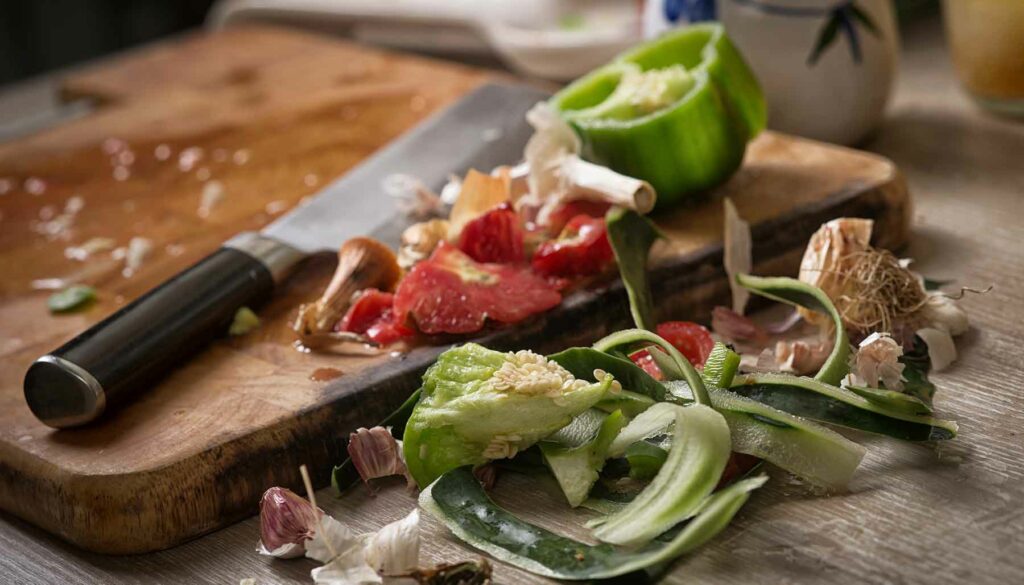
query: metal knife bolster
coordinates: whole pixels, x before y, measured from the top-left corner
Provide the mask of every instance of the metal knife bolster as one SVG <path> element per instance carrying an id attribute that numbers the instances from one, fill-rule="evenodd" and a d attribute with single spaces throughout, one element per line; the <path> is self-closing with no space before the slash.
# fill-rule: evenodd
<path id="1" fill-rule="evenodd" d="M 298 263 L 305 258 L 306 254 L 284 243 L 256 232 L 243 232 L 224 242 L 223 247 L 238 250 L 247 254 L 261 263 L 271 275 L 275 284 L 279 284 L 286 280 Z"/>
<path id="2" fill-rule="evenodd" d="M 58 428 L 82 425 L 96 419 L 108 406 L 122 402 L 156 380 L 184 358 L 201 348 L 210 340 L 226 333 L 238 309 L 243 306 L 256 307 L 269 299 L 276 284 L 282 282 L 305 255 L 290 246 L 256 233 L 244 233 L 235 237 L 209 256 L 121 309 L 56 350 L 36 360 L 26 374 L 24 385 L 25 398 L 32 412 L 45 424 Z"/>

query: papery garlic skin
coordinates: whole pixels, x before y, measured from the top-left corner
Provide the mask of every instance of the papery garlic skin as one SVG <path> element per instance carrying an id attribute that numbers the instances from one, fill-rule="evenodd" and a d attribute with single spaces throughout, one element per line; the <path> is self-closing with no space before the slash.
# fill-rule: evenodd
<path id="1" fill-rule="evenodd" d="M 282 558 L 294 558 L 304 555 L 306 542 L 313 538 L 317 530 L 319 512 L 306 500 L 286 488 L 272 487 L 263 494 L 260 505 L 260 540 L 257 550 L 260 554 Z"/>
<path id="2" fill-rule="evenodd" d="M 930 327 L 948 330 L 950 335 L 955 336 L 965 333 L 969 328 L 969 322 L 967 314 L 954 300 L 940 293 L 930 293 L 927 301 L 920 311 L 923 320 Z"/>
<path id="3" fill-rule="evenodd" d="M 364 551 L 366 563 L 384 575 L 393 575 L 415 570 L 419 564 L 420 544 L 419 527 L 420 517 L 418 509 L 414 509 L 410 514 L 401 520 L 388 524 L 370 538 Z"/>
<path id="4" fill-rule="evenodd" d="M 896 391 L 902 391 L 904 387 L 902 373 L 906 366 L 898 360 L 903 354 L 903 347 L 887 333 L 880 333 L 876 332 L 864 339 L 860 344 L 856 353 L 853 358 L 853 373 L 869 387 L 878 388 L 883 384 L 886 389 Z"/>
<path id="5" fill-rule="evenodd" d="M 932 371 L 938 372 L 943 370 L 956 360 L 957 354 L 955 344 L 949 331 L 942 329 L 929 327 L 920 329 L 916 331 L 916 335 L 924 342 L 927 347 Z"/>

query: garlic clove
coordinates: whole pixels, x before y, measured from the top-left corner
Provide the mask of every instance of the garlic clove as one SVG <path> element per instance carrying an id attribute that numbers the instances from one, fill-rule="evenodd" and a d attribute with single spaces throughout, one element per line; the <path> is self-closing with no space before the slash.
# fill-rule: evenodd
<path id="1" fill-rule="evenodd" d="M 316 533 L 319 514 L 308 501 L 286 488 L 272 487 L 263 494 L 260 504 L 260 542 L 257 550 L 260 554 L 282 558 L 292 558 L 305 554 L 305 545 Z"/>
<path id="2" fill-rule="evenodd" d="M 404 475 L 410 484 L 415 485 L 406 468 L 399 443 L 387 428 L 379 426 L 370 429 L 360 428 L 355 432 L 350 434 L 347 450 L 353 465 L 365 484 L 373 479 L 395 475 Z"/>

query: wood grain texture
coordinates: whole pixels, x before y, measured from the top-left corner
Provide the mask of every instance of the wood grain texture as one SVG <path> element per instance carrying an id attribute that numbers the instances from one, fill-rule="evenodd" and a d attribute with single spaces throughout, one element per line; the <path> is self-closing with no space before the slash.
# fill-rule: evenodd
<path id="1" fill-rule="evenodd" d="M 936 403 L 942 414 L 961 421 L 961 437 L 940 447 L 861 437 L 871 451 L 849 494 L 827 498 L 815 497 L 779 478 L 757 493 L 732 526 L 715 541 L 675 566 L 667 582 L 732 583 L 931 583 L 952 578 L 969 583 L 1015 583 L 1024 571 L 1024 489 L 1020 488 L 1023 411 L 1018 380 L 1024 373 L 1018 338 L 1024 314 L 1020 293 L 1024 275 L 1022 182 L 1018 154 L 1024 150 L 1024 128 L 977 113 L 958 92 L 941 49 L 937 22 L 920 35 L 909 35 L 897 100 L 885 126 L 869 146 L 899 163 L 917 196 L 914 239 L 908 251 L 926 274 L 976 285 L 997 284 L 991 295 L 966 299 L 975 327 L 960 344 L 962 359 L 951 371 L 935 376 L 941 390 Z M 309 561 L 272 562 L 251 552 L 259 531 L 255 517 L 166 552 L 129 557 L 108 557 L 80 551 L 8 515 L 0 525 L 0 580 L 22 583 L 223 583 L 254 576 L 259 583 L 308 583 Z M 361 489 L 332 500 L 329 489 L 320 493 L 321 503 L 333 514 L 363 531 L 404 515 L 415 504 L 397 484 L 371 498 Z M 498 498 L 512 508 L 552 527 L 568 529 L 572 520 L 558 500 L 543 499 L 510 476 L 499 484 Z M 475 554 L 450 539 L 434 521 L 425 520 L 425 557 L 451 560 Z M 529 583 L 542 581 L 499 566 L 498 583 Z"/>

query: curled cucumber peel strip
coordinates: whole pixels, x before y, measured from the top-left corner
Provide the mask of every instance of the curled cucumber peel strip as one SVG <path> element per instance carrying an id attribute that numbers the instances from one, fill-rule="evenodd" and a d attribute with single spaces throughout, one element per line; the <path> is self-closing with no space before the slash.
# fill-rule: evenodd
<path id="1" fill-rule="evenodd" d="M 706 498 L 694 517 L 679 530 L 634 550 L 622 550 L 607 544 L 589 545 L 551 532 L 524 521 L 494 503 L 487 495 L 467 466 L 446 473 L 424 490 L 419 497 L 420 506 L 446 526 L 462 540 L 504 562 L 539 575 L 563 580 L 587 580 L 611 578 L 639 571 L 655 576 L 672 560 L 701 546 L 723 530 L 749 497 L 750 492 L 762 485 L 768 477 L 762 476 L 742 480 Z"/>
<path id="2" fill-rule="evenodd" d="M 795 279 L 786 277 L 760 277 L 744 274 L 740 274 L 735 277 L 738 284 L 758 295 L 791 305 L 827 314 L 832 319 L 834 330 L 834 348 L 814 378 L 823 383 L 837 386 L 849 372 L 850 343 L 844 327 L 841 316 L 829 298 L 821 289 Z"/>
<path id="3" fill-rule="evenodd" d="M 884 402 L 869 400 L 848 389 L 826 384 L 814 379 L 783 374 L 751 374 L 737 376 L 729 391 L 800 417 L 835 425 L 911 441 L 943 440 L 955 437 L 959 428 L 955 422 L 907 412 L 905 409 L 895 409 Z"/>
<path id="4" fill-rule="evenodd" d="M 731 453 L 730 430 L 724 418 L 712 408 L 698 404 L 687 407 L 664 404 L 675 415 L 672 446 L 662 467 L 652 481 L 633 501 L 620 511 L 608 517 L 604 523 L 594 531 L 594 536 L 603 542 L 627 546 L 639 546 L 647 543 L 682 521 L 692 517 L 717 485 Z"/>
<path id="5" fill-rule="evenodd" d="M 711 387 L 709 393 L 713 407 L 725 418 L 731 431 L 732 447 L 734 451 L 763 459 L 815 485 L 834 490 L 845 489 L 866 452 L 864 447 L 821 425 L 727 390 Z M 684 382 L 667 382 L 670 392 L 682 400 L 692 399 L 692 393 Z"/>

